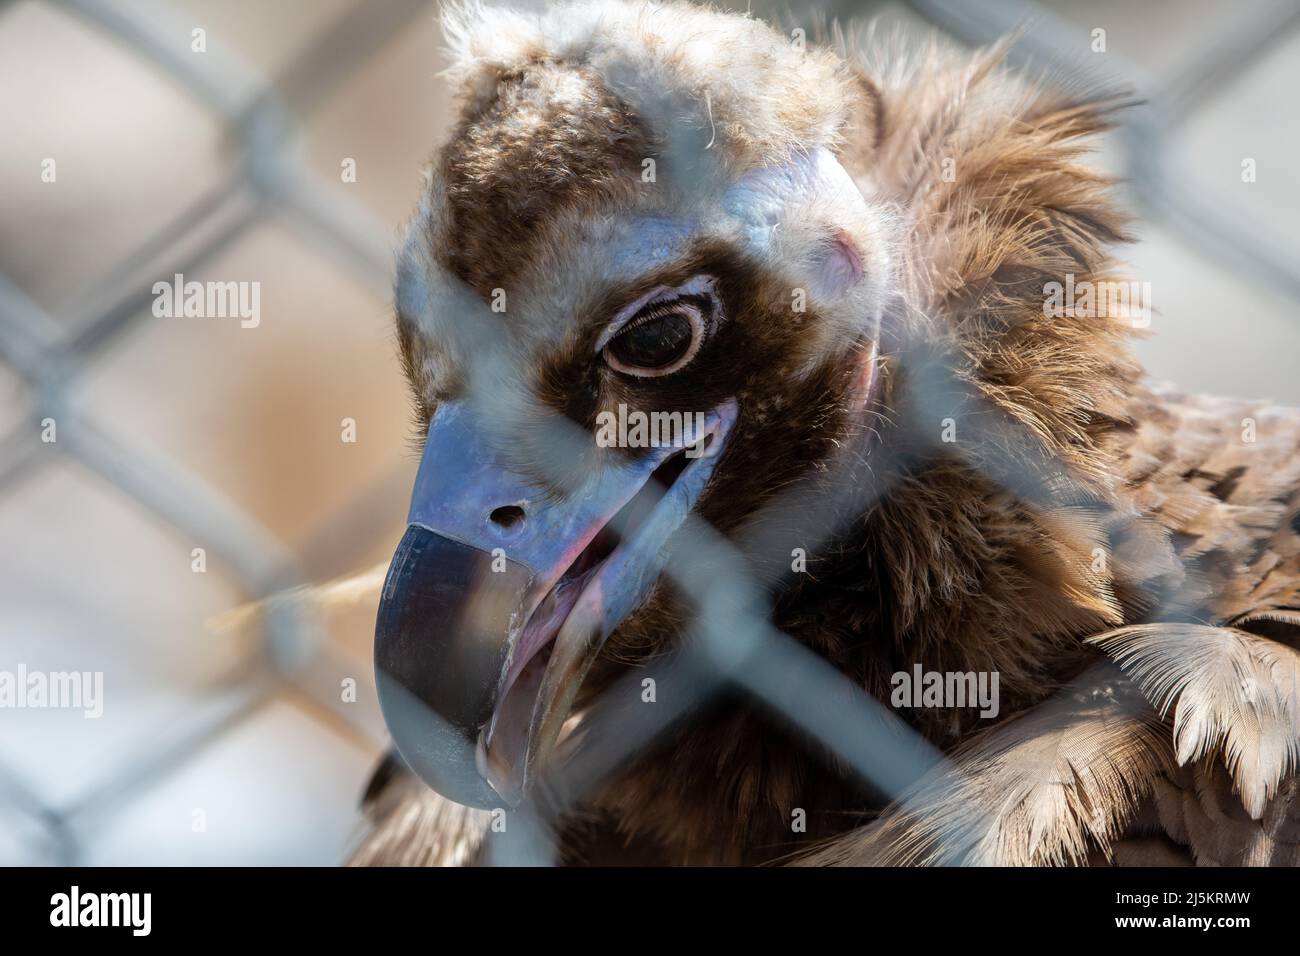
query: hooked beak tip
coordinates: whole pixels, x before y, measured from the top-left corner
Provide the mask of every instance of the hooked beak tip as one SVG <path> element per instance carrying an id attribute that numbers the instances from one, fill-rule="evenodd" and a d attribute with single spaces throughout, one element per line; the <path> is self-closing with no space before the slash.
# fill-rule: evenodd
<path id="1" fill-rule="evenodd" d="M 441 408 L 431 426 L 412 504 L 410 523 L 396 551 L 384 585 L 376 626 L 375 667 L 381 709 L 400 754 L 411 769 L 444 797 L 482 809 L 518 805 L 557 744 L 579 687 L 608 635 L 653 592 L 668 541 L 697 501 L 735 421 L 734 400 L 712 412 L 707 430 L 661 454 L 626 461 L 562 505 L 529 512 L 525 506 L 541 497 L 489 456 L 466 407 Z M 514 532 L 513 540 L 503 541 L 502 530 Z"/>

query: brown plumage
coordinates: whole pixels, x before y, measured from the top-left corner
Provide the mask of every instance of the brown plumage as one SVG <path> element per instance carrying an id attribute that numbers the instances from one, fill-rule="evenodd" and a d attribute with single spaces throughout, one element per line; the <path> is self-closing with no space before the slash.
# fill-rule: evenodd
<path id="1" fill-rule="evenodd" d="M 1120 316 L 1045 315 L 1047 283 L 1126 281 L 1109 256 L 1127 230 L 1106 180 L 1084 166 L 1087 137 L 1105 128 L 1124 99 L 1074 85 L 1026 84 L 1001 68 L 1001 47 L 962 57 L 934 48 L 915 55 L 836 33 L 829 47 L 792 54 L 786 39 L 755 22 L 691 8 L 607 5 L 558 21 L 456 19 L 465 112 L 440 156 L 403 260 L 406 271 L 439 265 L 485 299 L 499 286 L 535 302 L 538 316 L 520 335 L 534 348 L 538 399 L 583 425 L 617 401 L 692 408 L 735 394 L 744 417 L 698 513 L 742 547 L 755 518 L 793 487 L 868 488 L 864 506 L 809 556 L 808 574 L 787 574 L 789 547 L 745 554 L 756 574 L 772 585 L 775 623 L 880 700 L 890 700 L 890 675 L 923 661 L 926 670 L 999 673 L 1002 711 L 992 726 L 969 709 L 899 710 L 899 715 L 951 758 L 887 807 L 831 757 L 750 699 L 721 698 L 605 783 L 558 838 L 567 861 L 1077 864 L 1103 862 L 1298 863 L 1300 720 L 1295 701 L 1300 642 L 1300 410 L 1188 395 L 1146 384 L 1125 346 L 1135 323 Z M 849 230 L 872 288 L 839 310 L 825 295 L 792 321 L 784 267 L 707 240 L 630 289 L 581 295 L 594 242 L 647 201 L 638 178 L 643 155 L 702 176 L 715 166 L 734 177 L 825 145 L 865 195 L 871 215 Z M 689 381 L 647 394 L 584 366 L 594 332 L 544 327 L 705 269 L 717 277 L 732 317 Z M 444 864 L 482 859 L 489 815 L 457 807 L 399 771 L 371 801 L 375 825 L 354 863 Z M 668 587 L 617 629 L 582 686 L 576 713 L 586 713 L 628 668 L 651 667 L 678 641 L 686 615 Z M 445 330 L 406 313 L 399 293 L 399 339 L 423 424 L 454 387 L 460 365 Z M 791 225 L 779 252 L 814 265 L 826 240 Z M 626 91 L 648 75 L 662 83 L 658 113 Z M 866 410 L 857 406 L 864 355 L 875 383 Z M 792 809 L 808 810 L 808 833 L 790 833 Z M 703 66 L 688 45 L 702 35 L 713 42 Z"/>

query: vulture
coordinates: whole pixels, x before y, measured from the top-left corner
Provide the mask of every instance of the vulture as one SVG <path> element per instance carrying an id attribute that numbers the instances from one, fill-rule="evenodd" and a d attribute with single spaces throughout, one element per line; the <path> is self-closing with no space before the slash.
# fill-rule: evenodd
<path id="1" fill-rule="evenodd" d="M 741 865 L 1271 865 L 1300 863 L 1297 684 L 1300 667 L 1300 410 L 1186 393 L 1147 380 L 1128 347 L 1149 323 L 1149 303 L 1114 257 L 1131 229 L 1107 178 L 1086 165 L 1093 141 L 1131 101 L 1126 93 L 1072 77 L 1032 79 L 1004 65 L 1010 40 L 972 53 L 832 26 L 807 40 L 751 17 L 683 3 L 603 0 L 526 13 L 467 4 L 444 14 L 460 114 L 425 174 L 422 197 L 396 257 L 396 335 L 422 449 L 407 526 L 378 595 L 374 655 L 379 702 L 395 746 L 370 783 L 355 865 L 474 865 L 540 859 L 572 864 Z"/>

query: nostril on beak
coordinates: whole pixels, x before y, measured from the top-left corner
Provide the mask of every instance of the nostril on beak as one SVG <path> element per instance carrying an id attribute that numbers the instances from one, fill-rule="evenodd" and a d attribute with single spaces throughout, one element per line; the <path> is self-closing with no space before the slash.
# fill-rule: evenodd
<path id="1" fill-rule="evenodd" d="M 495 508 L 489 515 L 490 521 L 501 531 L 516 531 L 521 529 L 525 519 L 525 512 L 521 507 L 512 505 Z"/>

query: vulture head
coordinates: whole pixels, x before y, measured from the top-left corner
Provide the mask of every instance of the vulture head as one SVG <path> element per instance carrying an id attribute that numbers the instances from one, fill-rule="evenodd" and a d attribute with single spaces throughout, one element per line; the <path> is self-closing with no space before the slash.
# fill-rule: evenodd
<path id="1" fill-rule="evenodd" d="M 460 31 L 463 115 L 430 170 L 426 192 L 400 257 L 396 297 L 399 338 L 425 441 L 406 532 L 391 565 L 378 622 L 376 660 L 385 715 L 406 763 L 452 800 L 484 808 L 517 801 L 548 756 L 594 660 L 606 649 L 628 662 L 671 644 L 691 617 L 683 596 L 663 580 L 691 516 L 734 536 L 769 502 L 849 449 L 860 458 L 875 391 L 882 318 L 897 295 L 895 214 L 852 175 L 838 154 L 847 136 L 871 137 L 871 90 L 829 54 L 803 52 L 760 22 L 686 8 L 604 6 L 600 20 L 581 11 L 539 24 L 510 14 L 491 15 Z"/>
<path id="2" fill-rule="evenodd" d="M 448 17 L 461 114 L 435 160 L 397 263 L 397 332 L 424 447 L 405 532 L 383 586 L 374 653 L 382 708 L 404 762 L 439 794 L 472 808 L 519 804 L 585 716 L 628 669 L 650 668 L 690 642 L 714 552 L 761 584 L 764 619 L 833 666 L 851 686 L 888 701 L 892 674 L 913 669 L 998 673 L 1004 715 L 1039 703 L 1099 657 L 1081 638 L 1142 618 L 1183 575 L 1168 534 L 1129 494 L 1124 476 L 1146 459 L 1132 450 L 1138 372 L 1125 347 L 1135 322 L 1123 315 L 1047 312 L 1044 289 L 1112 277 L 1108 247 L 1124 235 L 1105 180 L 1080 163 L 1088 135 L 1105 128 L 1119 100 L 1079 83 L 1029 85 L 1001 68 L 1004 46 L 971 54 L 885 51 L 881 67 L 838 31 L 827 47 L 808 46 L 756 20 L 681 4 L 605 2 L 527 14 L 477 9 Z M 626 831 L 653 832 L 685 849 L 678 858 L 743 859 L 742 847 L 788 841 L 791 808 L 812 805 L 830 833 L 872 804 L 845 766 L 751 699 L 725 702 L 632 767 L 602 801 Z M 899 712 L 922 736 L 946 750 L 980 727 L 978 713 L 953 708 Z"/>

